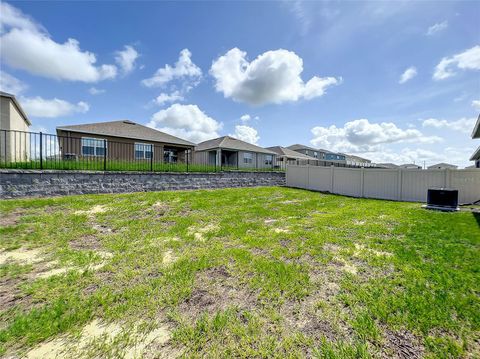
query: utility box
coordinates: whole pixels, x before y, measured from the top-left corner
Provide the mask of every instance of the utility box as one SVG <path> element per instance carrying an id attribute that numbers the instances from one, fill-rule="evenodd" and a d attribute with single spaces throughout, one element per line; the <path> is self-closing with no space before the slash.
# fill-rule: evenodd
<path id="1" fill-rule="evenodd" d="M 458 190 L 454 189 L 442 188 L 434 188 L 428 189 L 427 196 L 427 204 L 424 208 L 430 209 L 434 209 L 446 211 L 455 211 L 459 210 L 458 203 Z"/>

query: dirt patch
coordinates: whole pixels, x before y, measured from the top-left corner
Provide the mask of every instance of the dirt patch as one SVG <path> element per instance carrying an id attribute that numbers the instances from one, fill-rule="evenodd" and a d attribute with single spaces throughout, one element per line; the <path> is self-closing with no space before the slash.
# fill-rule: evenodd
<path id="1" fill-rule="evenodd" d="M 18 224 L 22 216 L 22 215 L 26 212 L 17 210 L 9 213 L 5 213 L 0 216 L 0 227 L 9 226 L 13 226 Z"/>
<path id="2" fill-rule="evenodd" d="M 290 233 L 290 230 L 286 228 L 275 228 L 274 227 L 273 232 L 278 234 L 285 233 Z"/>
<path id="3" fill-rule="evenodd" d="M 99 238 L 93 235 L 86 235 L 74 240 L 69 242 L 69 244 L 72 249 L 79 250 L 97 250 L 103 247 Z"/>
<path id="4" fill-rule="evenodd" d="M 196 241 L 205 241 L 205 234 L 213 232 L 219 229 L 218 225 L 214 224 L 208 224 L 203 227 L 199 228 L 195 226 L 190 227 L 188 230 L 188 234 L 193 235 Z"/>
<path id="5" fill-rule="evenodd" d="M 366 253 L 374 255 L 377 256 L 381 256 L 390 257 L 394 254 L 388 252 L 382 251 L 380 251 L 373 249 L 368 248 L 361 244 L 355 243 L 356 252 L 353 254 L 358 255 L 363 251 L 368 252 Z"/>
<path id="6" fill-rule="evenodd" d="M 390 353 L 382 352 L 382 357 L 385 358 L 412 359 L 421 358 L 423 357 L 424 349 L 419 343 L 419 340 L 410 332 L 405 330 L 396 332 L 387 329 L 385 332 L 386 341 L 387 341 L 385 349 L 389 349 Z"/>
<path id="7" fill-rule="evenodd" d="M 163 202 L 159 201 L 158 201 L 152 205 L 152 207 L 155 211 L 158 216 L 162 216 L 166 214 L 169 211 L 170 207 L 169 205 Z"/>
<path id="8" fill-rule="evenodd" d="M 74 214 L 78 215 L 82 215 L 85 214 L 91 216 L 98 213 L 102 213 L 107 211 L 107 207 L 104 205 L 95 205 L 89 210 L 79 210 L 74 212 Z"/>
<path id="9" fill-rule="evenodd" d="M 359 272 L 357 266 L 352 263 L 348 262 L 344 259 L 336 256 L 331 263 L 336 266 L 340 268 L 342 271 L 355 275 Z"/>
<path id="10" fill-rule="evenodd" d="M 220 266 L 202 272 L 196 275 L 195 286 L 190 297 L 183 303 L 179 307 L 179 312 L 189 319 L 194 320 L 204 313 L 213 314 L 219 311 L 225 310 L 229 307 L 237 307 L 241 309 L 249 309 L 254 307 L 257 299 L 256 294 L 250 291 L 234 277 L 232 276 L 224 266 Z"/>
<path id="11" fill-rule="evenodd" d="M 169 251 L 166 251 L 163 257 L 163 264 L 165 265 L 169 265 L 176 261 L 177 258 L 173 255 L 173 251 L 171 250 L 167 250 Z"/>
<path id="12" fill-rule="evenodd" d="M 29 249 L 21 248 L 16 250 L 8 251 L 4 251 L 0 252 L 0 266 L 10 261 L 22 263 L 27 264 L 31 264 L 43 261 L 43 257 L 40 251 L 33 249 Z"/>
<path id="13" fill-rule="evenodd" d="M 82 330 L 79 339 L 72 336 L 65 335 L 40 344 L 31 350 L 26 354 L 26 358 L 32 359 L 64 357 L 67 356 L 81 356 L 86 353 L 89 347 L 95 346 L 101 348 L 100 343 L 113 343 L 120 334 L 125 333 L 125 328 L 116 323 L 105 324 L 96 319 L 85 326 Z M 124 348 L 123 358 L 141 358 L 149 346 L 153 344 L 162 345 L 169 341 L 170 337 L 170 330 L 165 326 L 159 326 L 158 328 L 143 334 L 136 331 L 136 328 L 133 329 L 133 344 Z M 98 357 L 102 357 L 102 353 L 98 353 Z"/>

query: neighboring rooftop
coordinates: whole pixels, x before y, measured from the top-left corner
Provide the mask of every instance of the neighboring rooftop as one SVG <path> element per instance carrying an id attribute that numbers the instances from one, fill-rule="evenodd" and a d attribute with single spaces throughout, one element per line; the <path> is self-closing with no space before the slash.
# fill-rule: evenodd
<path id="1" fill-rule="evenodd" d="M 320 150 L 315 148 L 300 144 L 296 144 L 286 147 L 291 150 L 296 151 L 301 149 L 305 149 L 313 151 L 320 151 L 324 152 L 324 150 Z"/>
<path id="2" fill-rule="evenodd" d="M 275 146 L 271 147 L 267 147 L 267 149 L 272 151 L 275 152 L 278 156 L 283 157 L 299 159 L 306 160 L 317 160 L 316 158 L 300 153 L 285 147 L 279 146 Z"/>
<path id="3" fill-rule="evenodd" d="M 0 91 L 0 97 L 3 97 L 8 98 L 12 101 L 19 112 L 22 116 L 25 122 L 30 126 L 31 126 L 31 122 L 26 114 L 18 101 L 14 95 L 6 92 Z"/>
<path id="4" fill-rule="evenodd" d="M 472 155 L 470 159 L 470 161 L 479 161 L 480 159 L 480 145 Z"/>
<path id="5" fill-rule="evenodd" d="M 377 167 L 389 168 L 392 169 L 399 168 L 399 166 L 393 163 L 377 163 Z"/>
<path id="6" fill-rule="evenodd" d="M 198 144 L 195 149 L 197 151 L 202 151 L 214 149 L 221 149 L 232 150 L 253 152 L 269 154 L 275 155 L 276 153 L 267 149 L 263 148 L 241 140 L 228 136 L 223 136 L 215 139 L 205 141 Z"/>
<path id="7" fill-rule="evenodd" d="M 128 120 L 119 120 L 121 121 L 101 122 L 97 123 L 63 126 L 57 127 L 57 130 L 77 132 L 81 133 L 99 135 L 125 138 L 180 145 L 192 146 L 196 145 L 191 142 L 165 133 L 149 127 L 138 124 Z"/>
<path id="8" fill-rule="evenodd" d="M 403 164 L 398 167 L 403 168 L 412 169 L 414 168 L 421 169 L 422 167 L 418 165 L 410 163 L 411 164 Z"/>
<path id="9" fill-rule="evenodd" d="M 480 113 L 478 117 L 472 133 L 472 138 L 480 138 Z"/>
<path id="10" fill-rule="evenodd" d="M 445 168 L 454 169 L 458 168 L 458 166 L 446 163 L 438 163 L 430 166 L 428 166 L 428 169 Z"/>

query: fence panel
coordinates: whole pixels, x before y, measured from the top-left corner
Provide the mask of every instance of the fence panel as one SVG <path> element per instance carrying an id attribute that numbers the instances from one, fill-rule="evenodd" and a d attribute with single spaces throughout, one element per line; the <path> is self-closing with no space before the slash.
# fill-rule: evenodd
<path id="1" fill-rule="evenodd" d="M 308 181 L 309 185 L 308 189 L 322 191 L 332 191 L 332 174 L 333 168 L 329 167 L 315 166 L 310 166 L 308 169 Z"/>
<path id="2" fill-rule="evenodd" d="M 373 198 L 393 200 L 399 199 L 399 170 L 391 169 L 366 169 L 364 172 L 364 180 L 363 178 L 364 187 L 363 191 L 364 197 Z"/>
<path id="3" fill-rule="evenodd" d="M 287 165 L 287 186 L 323 191 L 357 197 L 361 197 L 420 202 L 425 202 L 428 188 L 438 188 L 445 187 L 459 190 L 459 204 L 473 203 L 480 200 L 480 170 L 476 169 L 454 170 L 412 170 L 404 169 L 400 170 L 369 168 L 362 169 L 348 168 Z"/>
<path id="4" fill-rule="evenodd" d="M 410 169 L 402 171 L 402 185 L 401 200 L 408 201 L 415 201 L 426 202 L 427 198 L 427 190 L 430 188 L 439 188 L 446 187 L 445 174 L 445 170 L 423 170 Z"/>
<path id="5" fill-rule="evenodd" d="M 362 169 L 344 168 L 334 168 L 333 185 L 333 189 L 334 193 L 357 197 L 362 197 L 362 185 L 361 181 L 362 173 Z"/>

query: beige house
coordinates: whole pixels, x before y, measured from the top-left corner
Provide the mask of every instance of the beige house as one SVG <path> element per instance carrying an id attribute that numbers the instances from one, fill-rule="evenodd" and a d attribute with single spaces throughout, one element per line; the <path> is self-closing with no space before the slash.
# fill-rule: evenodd
<path id="1" fill-rule="evenodd" d="M 348 165 L 369 167 L 372 165 L 371 160 L 359 156 L 353 155 L 345 154 L 346 160 L 346 162 Z"/>
<path id="2" fill-rule="evenodd" d="M 470 159 L 471 161 L 475 161 L 475 166 L 476 168 L 480 168 L 480 145 L 472 155 Z M 480 114 L 477 119 L 476 126 L 475 124 L 474 129 L 472 133 L 472 138 L 475 139 L 476 139 L 480 138 Z"/>
<path id="3" fill-rule="evenodd" d="M 308 164 L 315 164 L 319 161 L 315 158 L 307 155 L 290 149 L 285 147 L 279 146 L 275 146 L 271 147 L 267 147 L 267 149 L 276 153 L 277 154 L 276 158 L 277 162 L 277 165 L 283 168 L 288 164 L 299 164 L 303 165 Z"/>
<path id="4" fill-rule="evenodd" d="M 457 169 L 458 167 L 458 166 L 446 163 L 439 163 L 427 167 L 427 169 Z"/>
<path id="5" fill-rule="evenodd" d="M 198 164 L 222 167 L 243 168 L 255 168 L 259 169 L 266 168 L 275 168 L 276 164 L 276 153 L 267 149 L 251 144 L 229 136 L 225 136 L 199 143 L 195 148 L 194 162 Z"/>
<path id="6" fill-rule="evenodd" d="M 399 168 L 404 169 L 422 169 L 422 167 L 418 165 L 411 163 L 407 164 L 403 164 L 399 166 Z"/>
<path id="7" fill-rule="evenodd" d="M 194 147 L 193 143 L 151 128 L 126 120 L 75 125 L 57 127 L 58 144 L 61 156 L 65 159 L 88 157 L 105 157 L 109 160 L 128 161 L 152 161 L 156 163 L 173 163 L 191 161 L 191 155 Z"/>
<path id="8" fill-rule="evenodd" d="M 32 155 L 31 151 L 35 151 L 30 147 L 30 134 L 26 133 L 31 125 L 31 123 L 21 106 L 14 95 L 0 91 L 0 159 L 5 162 L 18 161 L 24 161 L 29 159 Z"/>

